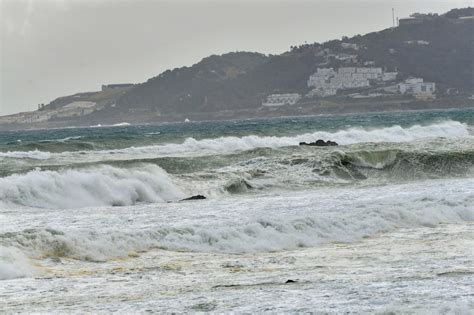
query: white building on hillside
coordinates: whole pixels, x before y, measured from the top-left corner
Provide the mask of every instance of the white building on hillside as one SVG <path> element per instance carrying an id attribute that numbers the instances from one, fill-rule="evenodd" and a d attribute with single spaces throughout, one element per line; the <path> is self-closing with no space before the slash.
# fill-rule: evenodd
<path id="1" fill-rule="evenodd" d="M 329 82 L 330 78 L 335 77 L 336 73 L 333 68 L 317 68 L 317 72 L 310 76 L 307 82 L 308 87 L 313 87 L 317 86 L 324 85 Z"/>
<path id="2" fill-rule="evenodd" d="M 422 78 L 416 78 L 410 77 L 403 82 L 398 84 L 398 89 L 401 94 L 413 95 L 417 98 L 422 99 L 431 99 L 435 98 L 435 92 L 436 88 L 434 82 L 424 82 Z"/>
<path id="3" fill-rule="evenodd" d="M 382 79 L 384 82 L 391 81 L 395 81 L 397 77 L 398 73 L 399 72 L 384 72 L 382 75 Z"/>
<path id="4" fill-rule="evenodd" d="M 307 95 L 309 97 L 319 96 L 320 97 L 326 97 L 334 95 L 336 95 L 337 91 L 337 88 L 333 87 L 316 87 L 310 91 Z"/>
<path id="5" fill-rule="evenodd" d="M 356 63 L 357 61 L 358 56 L 357 55 L 353 55 L 342 53 L 334 55 L 335 59 L 342 61 L 346 63 Z"/>
<path id="6" fill-rule="evenodd" d="M 337 72 L 332 68 L 318 68 L 316 73 L 310 76 L 307 83 L 309 87 L 314 87 L 307 96 L 319 96 L 324 97 L 336 94 L 338 90 L 369 87 L 371 81 L 382 81 L 383 73 L 382 68 L 376 67 L 340 67 Z"/>
<path id="7" fill-rule="evenodd" d="M 271 107 L 289 105 L 293 105 L 297 103 L 301 98 L 301 95 L 297 93 L 289 93 L 287 94 L 272 94 L 268 96 L 266 102 L 262 103 L 263 106 Z"/>
<path id="8" fill-rule="evenodd" d="M 408 40 L 410 41 L 405 41 L 406 44 L 409 44 L 414 45 L 412 44 L 419 45 L 429 45 L 430 43 L 429 41 L 421 40 Z"/>
<path id="9" fill-rule="evenodd" d="M 352 49 L 357 50 L 359 49 L 358 45 L 354 43 L 350 43 L 342 42 L 341 45 L 342 48 L 347 49 Z"/>

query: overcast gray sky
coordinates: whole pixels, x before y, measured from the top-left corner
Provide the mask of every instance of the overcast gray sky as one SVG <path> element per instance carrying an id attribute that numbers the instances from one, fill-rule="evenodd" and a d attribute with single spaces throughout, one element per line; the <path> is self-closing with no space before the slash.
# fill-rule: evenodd
<path id="1" fill-rule="evenodd" d="M 0 0 L 0 115 L 36 109 L 38 103 L 47 103 L 57 97 L 79 92 L 100 90 L 101 84 L 118 83 L 140 83 L 168 69 L 191 65 L 211 54 L 219 54 L 231 51 L 253 51 L 275 54 L 287 51 L 290 45 L 317 42 L 379 30 L 392 26 L 391 7 L 395 8 L 396 16 L 405 17 L 414 12 L 444 13 L 452 8 L 472 6 L 473 0 L 344 0 L 289 0 L 285 1 L 257 0 L 252 1 L 224 0 L 217 1 L 185 0 L 163 1 L 153 0 Z"/>

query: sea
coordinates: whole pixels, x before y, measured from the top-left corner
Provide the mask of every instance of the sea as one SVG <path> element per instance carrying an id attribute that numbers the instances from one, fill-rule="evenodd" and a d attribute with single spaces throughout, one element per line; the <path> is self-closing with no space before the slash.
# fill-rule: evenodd
<path id="1" fill-rule="evenodd" d="M 474 109 L 456 110 L 353 114 L 345 115 L 131 125 L 127 123 L 56 129 L 5 131 L 0 132 L 0 313 L 193 313 L 197 312 L 363 314 L 474 314 Z M 299 142 L 313 142 L 319 139 L 335 141 L 340 145 L 327 147 L 299 146 Z M 195 195 L 206 196 L 201 200 L 182 200 Z"/>

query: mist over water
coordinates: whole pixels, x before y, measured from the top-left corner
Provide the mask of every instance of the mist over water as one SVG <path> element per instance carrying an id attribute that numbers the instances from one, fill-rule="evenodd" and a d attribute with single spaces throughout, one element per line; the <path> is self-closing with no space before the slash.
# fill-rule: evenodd
<path id="1" fill-rule="evenodd" d="M 199 123 L 101 127 L 1 132 L 0 138 L 0 279 L 7 281 L 23 278 L 35 280 L 60 274 L 68 281 L 94 274 L 105 268 L 105 278 L 115 275 L 112 271 L 121 260 L 131 269 L 126 277 L 140 276 L 151 258 L 158 264 L 164 259 L 174 260 L 203 257 L 220 264 L 208 280 L 218 286 L 224 273 L 231 284 L 243 280 L 237 275 L 228 276 L 226 268 L 250 270 L 254 267 L 241 265 L 251 255 L 262 262 L 269 255 L 274 259 L 292 262 L 294 271 L 312 268 L 302 264 L 294 255 L 312 255 L 324 249 L 339 257 L 334 244 L 351 247 L 382 237 L 381 244 L 397 249 L 400 229 L 404 229 L 406 238 L 431 228 L 433 237 L 442 226 L 447 234 L 471 230 L 474 217 L 474 110 L 309 117 Z M 311 142 L 319 139 L 336 141 L 339 145 L 332 147 L 298 146 L 299 142 Z M 198 194 L 205 195 L 207 200 L 181 202 L 184 198 Z M 138 292 L 146 292 L 149 284 L 138 282 Z M 78 267 L 88 271 L 82 275 L 72 274 Z M 328 282 L 324 290 L 339 290 Z M 141 306 L 128 305 L 134 311 L 144 310 Z M 407 266 L 422 257 L 406 259 Z M 413 284 L 408 284 L 408 290 L 420 290 Z M 438 304 L 434 293 L 427 298 Z M 357 286 L 358 280 L 354 278 L 349 286 Z M 44 302 L 51 306 L 56 302 L 52 299 Z M 420 239 L 416 246 L 426 246 Z M 379 272 L 375 264 L 371 273 Z"/>

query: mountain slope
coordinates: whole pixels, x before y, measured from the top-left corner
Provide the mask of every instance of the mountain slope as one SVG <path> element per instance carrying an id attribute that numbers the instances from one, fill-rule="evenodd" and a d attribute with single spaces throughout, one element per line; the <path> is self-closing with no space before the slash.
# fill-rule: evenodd
<path id="1" fill-rule="evenodd" d="M 117 102 L 117 108 L 121 113 L 134 112 L 149 112 L 166 115 L 199 112 L 212 112 L 223 110 L 257 109 L 268 94 L 292 92 L 305 93 L 309 90 L 306 85 L 307 78 L 326 61 L 325 67 L 337 67 L 348 64 L 334 58 L 327 58 L 328 51 L 332 54 L 348 54 L 357 55 L 357 61 L 348 65 L 359 66 L 368 61 L 377 66 L 399 71 L 402 78 L 410 76 L 418 76 L 437 83 L 439 94 L 449 88 L 455 88 L 466 93 L 472 93 L 474 85 L 474 31 L 473 19 L 466 19 L 462 21 L 441 16 L 431 16 L 422 23 L 414 25 L 405 25 L 359 36 L 330 41 L 323 44 L 317 43 L 295 47 L 282 55 L 270 56 L 254 53 L 241 52 L 209 57 L 192 66 L 167 71 L 128 91 Z M 342 48 L 341 42 L 357 45 L 361 49 Z M 424 44 L 416 44 L 419 40 Z"/>

